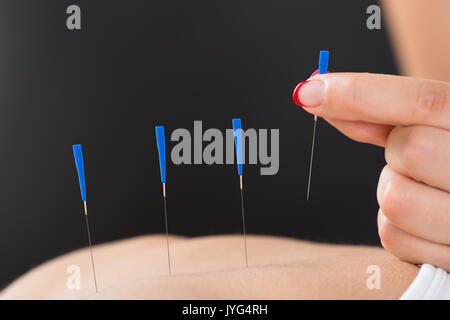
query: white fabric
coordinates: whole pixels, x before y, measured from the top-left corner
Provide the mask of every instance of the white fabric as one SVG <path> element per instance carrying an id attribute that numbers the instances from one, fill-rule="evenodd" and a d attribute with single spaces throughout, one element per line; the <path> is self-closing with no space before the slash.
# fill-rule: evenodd
<path id="1" fill-rule="evenodd" d="M 400 298 L 400 300 L 450 300 L 450 274 L 441 269 L 428 264 L 421 265 L 421 267 L 417 276 Z"/>

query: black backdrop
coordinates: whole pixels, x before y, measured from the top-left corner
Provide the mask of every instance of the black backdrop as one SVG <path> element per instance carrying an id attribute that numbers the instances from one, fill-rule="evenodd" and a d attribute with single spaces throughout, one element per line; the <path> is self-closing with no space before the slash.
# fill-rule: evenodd
<path id="1" fill-rule="evenodd" d="M 154 125 L 165 124 L 167 134 L 177 128 L 186 128 L 193 132 L 193 120 L 203 120 L 204 128 L 231 128 L 231 118 L 241 117 L 245 128 L 280 128 L 280 170 L 276 176 L 259 176 L 259 166 L 245 166 L 247 233 L 282 235 L 318 241 L 360 244 L 378 244 L 376 221 L 377 206 L 375 193 L 379 173 L 384 163 L 383 149 L 350 141 L 322 120 L 319 124 L 310 203 L 305 200 L 313 118 L 292 103 L 292 89 L 315 70 L 320 49 L 331 49 L 330 71 L 396 73 L 386 29 L 371 31 L 366 28 L 366 7 L 376 1 L 269 1 L 168 0 L 152 1 L 9 1 L 0 3 L 0 192 L 1 208 L 0 237 L 0 286 L 5 285 L 30 268 L 45 260 L 87 244 L 71 144 L 82 143 L 85 155 L 90 219 L 95 244 L 136 235 L 164 232 L 161 192 Z M 168 194 L 169 226 L 172 233 L 191 236 L 241 232 L 238 180 L 235 165 L 175 165 L 168 163 Z M 68 4 L 78 4 L 82 11 L 82 31 L 68 31 L 65 24 Z M 174 145 L 168 141 L 168 150 Z"/>

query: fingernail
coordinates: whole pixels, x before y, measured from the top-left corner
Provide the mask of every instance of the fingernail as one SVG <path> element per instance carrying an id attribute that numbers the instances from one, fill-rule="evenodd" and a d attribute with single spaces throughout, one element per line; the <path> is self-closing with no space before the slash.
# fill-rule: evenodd
<path id="1" fill-rule="evenodd" d="M 315 107 L 319 106 L 322 102 L 324 98 L 325 92 L 325 86 L 323 82 L 319 80 L 308 80 L 300 83 L 295 89 L 293 95 L 293 99 L 296 104 L 303 107 Z"/>

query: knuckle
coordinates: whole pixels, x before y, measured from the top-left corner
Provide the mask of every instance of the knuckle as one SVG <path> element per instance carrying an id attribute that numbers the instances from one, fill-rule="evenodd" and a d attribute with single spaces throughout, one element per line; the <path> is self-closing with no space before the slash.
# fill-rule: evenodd
<path id="1" fill-rule="evenodd" d="M 386 250 L 391 252 L 391 251 L 394 247 L 395 243 L 394 236 L 394 230 L 392 224 L 388 221 L 390 220 L 386 220 L 382 225 L 378 227 L 378 232 L 381 242 L 383 246 Z"/>
<path id="2" fill-rule="evenodd" d="M 401 249 L 400 245 L 402 245 L 398 242 L 398 238 L 397 231 L 392 223 L 388 220 L 385 221 L 385 222 L 378 230 L 379 235 L 381 244 L 385 250 L 393 255 L 398 256 L 402 255 L 401 254 Z M 407 257 L 402 257 L 403 259 Z"/>
<path id="3" fill-rule="evenodd" d="M 390 179 L 390 175 L 389 174 L 390 170 L 387 165 L 385 165 L 380 174 L 380 175 L 377 188 L 377 200 L 381 208 L 381 205 L 383 201 L 383 197 Z"/>
<path id="4" fill-rule="evenodd" d="M 428 138 L 427 130 L 423 127 L 409 127 L 402 144 L 400 149 L 400 153 L 399 157 L 402 165 L 407 171 L 416 171 L 421 169 L 424 165 L 427 160 L 433 153 L 433 140 Z"/>
<path id="5" fill-rule="evenodd" d="M 395 148 L 396 143 L 394 142 L 399 139 L 398 138 L 400 135 L 400 130 L 403 130 L 403 127 L 394 127 L 389 134 L 387 138 L 385 149 L 385 159 L 388 164 L 393 162 L 395 158 L 396 152 L 399 148 Z"/>
<path id="6" fill-rule="evenodd" d="M 404 186 L 402 182 L 398 178 L 394 177 L 395 178 L 391 178 L 383 194 L 383 196 L 379 204 L 384 214 L 389 220 L 393 221 L 397 221 L 401 218 L 405 218 L 405 215 L 408 211 L 406 207 L 407 205 L 403 199 Z"/>
<path id="7" fill-rule="evenodd" d="M 436 115 L 442 114 L 450 109 L 450 101 L 449 94 L 450 96 L 450 91 L 447 86 L 439 83 L 434 83 L 426 80 L 422 80 L 418 87 L 417 92 L 415 96 L 415 104 L 420 115 L 420 116 L 427 115 Z"/>

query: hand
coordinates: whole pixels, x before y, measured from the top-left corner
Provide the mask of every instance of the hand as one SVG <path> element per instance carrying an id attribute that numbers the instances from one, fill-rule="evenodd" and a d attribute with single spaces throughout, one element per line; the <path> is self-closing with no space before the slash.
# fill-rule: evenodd
<path id="1" fill-rule="evenodd" d="M 299 85 L 294 92 L 294 100 L 308 112 L 323 118 L 347 136 L 357 141 L 369 143 L 385 147 L 386 166 L 381 173 L 378 186 L 377 197 L 380 208 L 378 215 L 378 228 L 381 241 L 386 250 L 403 260 L 416 264 L 429 263 L 450 271 L 450 84 L 445 82 L 387 75 L 343 73 L 334 73 L 323 75 L 316 75 Z"/>

